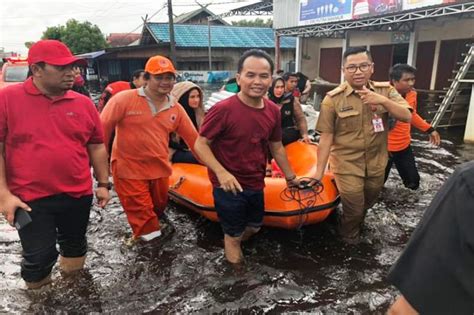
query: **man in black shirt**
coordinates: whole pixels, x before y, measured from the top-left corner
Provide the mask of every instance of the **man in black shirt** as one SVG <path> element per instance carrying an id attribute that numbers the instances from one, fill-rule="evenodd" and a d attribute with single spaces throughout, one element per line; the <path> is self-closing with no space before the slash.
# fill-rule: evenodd
<path id="1" fill-rule="evenodd" d="M 395 302 L 387 314 L 474 314 L 474 308 L 474 160 L 459 167 L 441 188 L 434 198 L 412 236 L 406 248 L 388 276 L 389 281 L 399 289 L 402 295 Z"/>

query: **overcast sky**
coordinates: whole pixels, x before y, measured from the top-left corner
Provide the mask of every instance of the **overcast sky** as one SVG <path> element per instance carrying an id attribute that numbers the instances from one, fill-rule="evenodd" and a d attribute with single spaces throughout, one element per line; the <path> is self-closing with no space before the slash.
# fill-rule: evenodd
<path id="1" fill-rule="evenodd" d="M 16 51 L 24 54 L 28 52 L 24 44 L 25 42 L 39 40 L 43 32 L 50 26 L 64 25 L 66 21 L 73 18 L 80 21 L 88 21 L 97 25 L 105 35 L 112 33 L 127 33 L 133 31 L 137 33 L 141 32 L 142 17 L 151 16 L 158 11 L 160 12 L 150 21 L 159 22 L 167 22 L 167 8 L 163 6 L 168 0 L 137 0 L 133 1 L 117 0 L 35 0 L 1 0 L 0 7 L 0 47 L 7 51 Z M 197 0 L 202 4 L 212 3 L 208 8 L 216 14 L 224 13 L 234 8 L 257 2 L 256 0 Z M 173 0 L 173 13 L 177 15 L 195 10 L 199 7 L 194 0 Z M 237 18 L 225 19 L 231 21 Z"/>

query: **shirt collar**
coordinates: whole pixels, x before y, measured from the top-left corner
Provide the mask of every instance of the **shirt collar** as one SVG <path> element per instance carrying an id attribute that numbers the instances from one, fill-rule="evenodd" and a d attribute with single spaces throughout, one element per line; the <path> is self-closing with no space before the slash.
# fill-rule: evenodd
<path id="1" fill-rule="evenodd" d="M 345 96 L 349 96 L 350 95 L 355 91 L 352 87 L 351 85 L 346 82 L 344 82 L 345 87 L 344 94 Z M 372 81 L 369 80 L 368 83 L 368 87 L 371 91 L 375 91 L 374 85 L 373 85 Z"/>
<path id="2" fill-rule="evenodd" d="M 164 105 L 163 109 L 164 108 L 169 108 L 174 107 L 176 102 L 175 101 L 174 97 L 170 95 L 167 95 L 168 99 L 168 103 Z M 137 91 L 138 95 L 147 99 L 147 101 L 151 102 L 151 100 L 146 94 L 144 88 L 145 88 L 144 86 L 137 89 Z"/>
<path id="3" fill-rule="evenodd" d="M 23 84 L 25 90 L 28 94 L 35 95 L 43 95 L 48 98 L 51 99 L 51 98 L 47 96 L 39 90 L 33 81 L 33 77 L 29 77 Z M 62 99 L 73 99 L 77 97 L 73 91 L 72 90 L 68 90 L 65 94 L 61 96 L 54 99 L 54 101 L 56 101 Z"/>
<path id="4" fill-rule="evenodd" d="M 344 95 L 347 96 L 351 95 L 354 91 L 354 90 L 351 86 L 351 85 L 346 82 L 344 82 Z"/>

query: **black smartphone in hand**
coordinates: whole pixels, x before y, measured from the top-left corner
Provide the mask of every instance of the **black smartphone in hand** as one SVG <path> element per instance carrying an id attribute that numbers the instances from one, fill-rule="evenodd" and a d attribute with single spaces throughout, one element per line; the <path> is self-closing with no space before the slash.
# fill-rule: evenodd
<path id="1" fill-rule="evenodd" d="M 27 225 L 32 222 L 31 216 L 29 215 L 28 211 L 27 211 L 22 208 L 17 208 L 17 209 L 15 212 L 14 225 L 17 230 L 19 230 L 26 226 Z"/>

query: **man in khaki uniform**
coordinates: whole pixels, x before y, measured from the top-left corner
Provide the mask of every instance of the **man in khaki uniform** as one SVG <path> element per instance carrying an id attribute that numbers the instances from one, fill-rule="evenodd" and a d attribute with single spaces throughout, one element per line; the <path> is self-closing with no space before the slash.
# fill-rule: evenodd
<path id="1" fill-rule="evenodd" d="M 374 82 L 369 80 L 374 70 L 374 65 L 369 51 L 364 48 L 348 48 L 344 54 L 342 71 L 344 75 L 345 82 L 335 89 L 329 92 L 322 102 L 320 114 L 316 128 L 321 134 L 319 146 L 316 179 L 322 179 L 329 157 L 331 169 L 335 175 L 336 183 L 341 196 L 343 211 L 338 232 L 346 243 L 358 243 L 360 238 L 360 227 L 363 222 L 366 210 L 373 205 L 383 185 L 385 168 L 388 158 L 387 149 L 388 115 L 404 122 L 410 122 L 411 114 L 409 105 L 388 82 Z"/>

